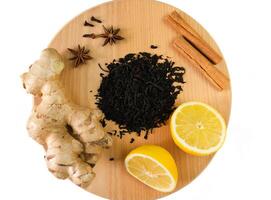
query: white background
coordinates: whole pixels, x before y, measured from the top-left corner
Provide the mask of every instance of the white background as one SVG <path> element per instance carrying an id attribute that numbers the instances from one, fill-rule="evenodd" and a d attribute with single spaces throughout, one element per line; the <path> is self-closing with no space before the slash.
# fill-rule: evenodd
<path id="1" fill-rule="evenodd" d="M 226 59 L 232 80 L 233 94 L 233 102 L 227 140 L 223 148 L 217 154 L 205 171 L 192 183 L 178 192 L 163 199 L 183 199 L 187 200 L 202 199 L 206 200 L 247 199 L 271 199 L 270 188 L 271 172 L 271 144 L 271 105 L 271 10 L 270 1 L 266 0 L 170 0 L 162 0 L 181 9 L 191 15 L 209 31 L 219 45 Z M 85 10 L 104 1 L 100 0 L 79 0 L 75 1 L 57 0 L 38 1 L 34 0 L 1 0 L 0 7 L 0 102 L 0 190 L 0 200 L 13 199 L 43 200 L 48 199 L 78 199 L 82 200 L 101 199 L 76 187 L 69 181 L 59 181 L 49 174 L 43 160 L 43 150 L 39 145 L 29 138 L 25 128 L 26 119 L 31 109 L 32 96 L 25 94 L 18 76 L 38 57 L 41 50 L 46 47 L 49 42 L 61 27 L 72 18 Z"/>

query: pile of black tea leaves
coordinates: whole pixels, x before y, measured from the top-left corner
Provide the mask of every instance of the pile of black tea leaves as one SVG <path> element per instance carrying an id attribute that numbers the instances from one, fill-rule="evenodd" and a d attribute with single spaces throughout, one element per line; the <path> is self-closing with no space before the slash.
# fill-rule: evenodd
<path id="1" fill-rule="evenodd" d="M 175 101 L 178 95 L 182 90 L 182 86 L 185 82 L 183 77 L 186 70 L 182 67 L 175 66 L 175 63 L 160 55 L 143 52 L 136 54 L 128 54 L 124 57 L 107 64 L 103 68 L 99 63 L 99 67 L 104 71 L 100 75 L 102 79 L 96 98 L 96 103 L 98 107 L 104 114 L 104 120 L 112 120 L 117 124 L 120 130 L 117 134 L 116 130 L 113 135 L 117 135 L 121 138 L 127 133 L 136 132 L 138 136 L 144 133 L 144 138 L 147 139 L 149 133 L 152 133 L 152 130 L 165 124 L 174 110 Z"/>

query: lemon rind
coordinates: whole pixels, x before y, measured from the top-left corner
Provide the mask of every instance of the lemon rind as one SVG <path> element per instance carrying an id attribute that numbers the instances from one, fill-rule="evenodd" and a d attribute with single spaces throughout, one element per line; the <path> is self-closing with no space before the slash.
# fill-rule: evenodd
<path id="1" fill-rule="evenodd" d="M 161 192 L 171 192 L 176 188 L 177 182 L 174 178 L 170 172 L 166 167 L 156 160 L 150 156 L 144 154 L 134 153 L 135 154 L 128 155 L 125 160 L 125 165 L 128 172 L 128 173 L 141 182 L 152 188 Z M 128 167 L 128 163 L 133 157 L 137 157 L 136 156 L 147 158 L 151 160 L 161 167 L 166 173 L 170 178 L 171 180 L 171 184 L 169 188 L 165 189 L 158 188 L 151 185 L 150 185 L 137 177 L 131 173 Z"/>

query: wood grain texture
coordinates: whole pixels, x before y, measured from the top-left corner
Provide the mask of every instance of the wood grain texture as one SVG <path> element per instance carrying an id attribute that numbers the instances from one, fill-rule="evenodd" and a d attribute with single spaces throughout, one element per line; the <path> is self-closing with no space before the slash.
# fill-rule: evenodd
<path id="1" fill-rule="evenodd" d="M 201 101 L 209 104 L 216 108 L 224 117 L 228 121 L 230 113 L 231 103 L 231 93 L 230 89 L 219 92 L 205 78 L 200 72 L 189 64 L 185 58 L 181 57 L 171 44 L 177 35 L 175 31 L 166 25 L 163 18 L 177 8 L 152 0 L 115 0 L 90 9 L 84 12 L 75 18 L 64 27 L 55 37 L 52 41 L 49 46 L 55 48 L 62 53 L 64 57 L 68 58 L 69 54 L 66 48 L 74 48 L 79 44 L 84 45 L 91 49 L 91 56 L 95 58 L 87 63 L 89 64 L 77 68 L 73 68 L 70 62 L 66 60 L 66 67 L 62 75 L 62 81 L 67 92 L 76 103 L 86 106 L 95 107 L 95 95 L 101 80 L 99 76 L 101 71 L 98 67 L 98 63 L 102 64 L 111 62 L 115 58 L 123 57 L 126 53 L 145 51 L 169 56 L 177 65 L 184 66 L 187 71 L 185 75 L 186 82 L 183 93 L 179 95 L 176 105 L 178 105 L 182 102 L 194 100 Z M 93 183 L 87 190 L 97 195 L 107 198 L 117 200 L 148 200 L 157 198 L 168 195 L 154 190 L 141 183 L 127 173 L 124 167 L 124 159 L 128 152 L 133 149 L 142 144 L 156 144 L 165 148 L 172 154 L 178 165 L 179 177 L 178 185 L 175 191 L 180 189 L 192 181 L 208 164 L 213 156 L 197 157 L 186 154 L 179 149 L 173 142 L 167 125 L 154 131 L 147 141 L 142 138 L 137 138 L 133 144 L 129 144 L 130 136 L 123 139 L 114 138 L 114 145 L 111 149 L 104 152 L 97 165 L 94 169 L 97 175 Z M 84 27 L 83 24 L 85 20 L 90 18 L 93 15 L 102 20 L 104 25 L 112 25 L 121 28 L 120 34 L 126 39 L 113 46 L 102 47 L 103 39 L 97 39 L 93 40 L 88 38 L 83 38 L 82 35 L 88 33 L 99 33 L 103 30 L 101 24 L 95 24 L 95 27 Z M 199 24 L 186 14 L 180 11 L 182 16 L 197 32 L 212 47 L 222 55 L 218 47 L 215 42 L 207 32 Z M 228 74 L 225 62 L 223 61 L 217 66 L 224 74 Z M 151 44 L 157 45 L 159 49 L 150 49 Z M 112 122 L 107 129 L 109 130 L 115 127 Z M 109 157 L 114 157 L 115 161 L 109 161 Z"/>

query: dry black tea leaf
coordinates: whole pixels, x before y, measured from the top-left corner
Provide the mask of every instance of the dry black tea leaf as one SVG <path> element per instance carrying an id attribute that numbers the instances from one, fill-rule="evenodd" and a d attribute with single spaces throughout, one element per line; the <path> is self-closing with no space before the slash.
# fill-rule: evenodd
<path id="1" fill-rule="evenodd" d="M 131 144 L 136 140 L 134 138 L 131 138 L 130 142 Z"/>
<path id="2" fill-rule="evenodd" d="M 99 66 L 103 72 L 101 75 L 102 80 L 96 96 L 96 103 L 98 107 L 105 115 L 105 120 L 112 120 L 118 125 L 120 130 L 111 134 L 122 138 L 126 133 L 136 132 L 140 136 L 142 131 L 146 134 L 143 138 L 147 139 L 149 133 L 151 133 L 153 129 L 164 125 L 169 118 L 174 109 L 175 101 L 178 95 L 182 90 L 182 86 L 185 82 L 183 76 L 186 70 L 182 67 L 175 66 L 175 63 L 160 55 L 154 55 L 144 52 L 136 54 L 128 54 L 123 58 L 115 60 L 103 67 Z"/>
<path id="3" fill-rule="evenodd" d="M 157 49 L 159 47 L 155 45 L 151 45 L 150 48 L 153 49 Z"/>

